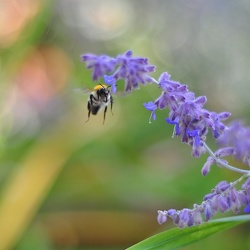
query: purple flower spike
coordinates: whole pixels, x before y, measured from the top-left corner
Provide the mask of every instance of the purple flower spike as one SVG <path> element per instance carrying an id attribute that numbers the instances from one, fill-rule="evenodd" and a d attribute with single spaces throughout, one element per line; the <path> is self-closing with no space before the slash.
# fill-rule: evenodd
<path id="1" fill-rule="evenodd" d="M 169 113 L 167 115 L 166 122 L 174 126 L 173 136 L 180 137 L 181 141 L 192 147 L 192 156 L 197 157 L 206 152 L 210 154 L 201 171 L 203 176 L 208 174 L 212 165 L 214 164 L 243 174 L 239 179 L 233 182 L 221 181 L 204 197 L 200 205 L 194 204 L 193 209 L 185 208 L 181 210 L 170 209 L 166 211 L 158 211 L 157 219 L 159 224 L 165 223 L 168 218 L 173 220 L 174 224 L 181 228 L 200 224 L 204 221 L 208 221 L 218 212 L 224 213 L 230 210 L 238 214 L 244 206 L 244 213 L 250 213 L 250 170 L 245 170 L 229 165 L 224 157 L 232 156 L 250 167 L 250 127 L 245 127 L 238 121 L 231 123 L 228 127 L 223 123 L 231 114 L 227 112 L 216 113 L 205 109 L 204 106 L 207 101 L 206 96 L 200 96 L 196 97 L 194 93 L 188 90 L 188 86 L 180 83 L 171 79 L 171 75 L 164 71 L 156 81 L 150 74 L 155 71 L 155 66 L 150 65 L 147 58 L 139 57 L 134 57 L 132 51 L 130 50 L 120 55 L 114 58 L 104 55 L 98 56 L 91 54 L 86 54 L 82 56 L 82 60 L 86 63 L 87 68 L 92 70 L 92 77 L 95 82 L 103 77 L 105 82 L 111 89 L 112 94 L 116 92 L 116 84 L 120 80 L 124 80 L 126 93 L 138 88 L 140 84 L 144 84 L 154 82 L 161 90 L 161 94 L 155 101 L 151 101 L 143 104 L 145 108 L 151 112 L 150 119 L 156 120 L 156 110 L 169 109 Z M 215 152 L 210 149 L 206 143 L 206 138 L 209 131 L 218 143 L 220 147 Z M 96 93 L 98 99 L 96 102 L 101 100 L 104 105 L 108 105 L 111 98 L 103 97 L 101 91 Z M 241 189 L 237 191 L 238 183 L 245 179 L 246 180 Z M 105 119 L 106 108 L 103 115 Z"/>
<path id="2" fill-rule="evenodd" d="M 218 212 L 224 213 L 231 209 L 235 213 L 239 213 L 242 206 L 245 206 L 244 213 L 250 213 L 250 176 L 242 186 L 242 190 L 236 190 L 235 186 L 238 184 L 238 180 L 234 181 L 236 182 L 228 183 L 224 181 L 219 182 L 212 190 L 212 192 L 204 196 L 204 200 L 200 205 L 194 204 L 193 209 L 189 209 L 185 208 L 181 210 L 170 209 L 167 211 L 161 212 L 158 220 L 166 220 L 161 218 L 161 216 L 167 216 L 173 220 L 174 224 L 176 224 L 179 228 L 188 227 L 193 225 L 197 225 L 201 224 L 203 220 L 208 221 Z"/>
<path id="3" fill-rule="evenodd" d="M 218 114 L 204 109 L 203 107 L 207 100 L 208 99 L 204 96 L 195 97 L 194 93 L 189 91 L 187 85 L 184 85 L 170 79 L 172 77 L 167 72 L 163 72 L 158 79 L 158 85 L 162 90 L 161 95 L 153 102 L 154 106 L 154 114 L 156 109 L 156 108 L 161 110 L 167 107 L 170 111 L 167 119 L 165 120 L 170 124 L 176 125 L 173 135 L 181 137 L 181 142 L 189 144 L 192 148 L 192 157 L 200 157 L 201 154 L 206 152 L 204 144 L 207 134 L 210 130 L 215 138 L 217 138 L 225 131 L 226 127 L 221 121 L 227 119 L 231 113 L 223 112 Z M 202 170 L 203 175 L 205 175 L 209 172 L 210 166 L 214 161 L 210 160 Z M 232 150 L 226 150 L 221 154 L 228 154 L 232 153 Z M 250 157 L 248 158 L 250 163 Z"/>
<path id="4" fill-rule="evenodd" d="M 93 69 L 92 77 L 93 81 L 96 81 L 103 77 L 106 73 L 112 72 L 115 68 L 117 64 L 117 60 L 108 56 L 104 55 L 99 56 L 92 54 L 85 54 L 83 55 L 82 56 L 82 61 L 85 62 L 88 69 Z"/>
<path id="5" fill-rule="evenodd" d="M 114 76 L 117 80 L 120 79 L 124 79 L 125 81 L 125 91 L 128 92 L 132 91 L 132 89 L 136 89 L 139 87 L 139 83 L 146 84 L 146 82 L 152 82 L 153 80 L 148 74 L 155 71 L 155 66 L 149 64 L 147 58 L 137 57 L 133 57 L 133 55 L 132 51 L 128 51 L 122 55 L 118 56 L 117 59 L 118 64 L 120 65 L 114 74 Z"/>

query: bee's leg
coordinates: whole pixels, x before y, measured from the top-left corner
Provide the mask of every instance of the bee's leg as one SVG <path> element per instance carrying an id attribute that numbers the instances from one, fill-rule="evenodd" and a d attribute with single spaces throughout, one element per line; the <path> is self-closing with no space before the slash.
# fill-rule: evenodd
<path id="1" fill-rule="evenodd" d="M 112 116 L 113 114 L 112 110 L 113 104 L 113 97 L 111 95 L 110 99 L 111 109 Z"/>
<path id="2" fill-rule="evenodd" d="M 107 108 L 107 107 L 106 105 L 104 111 L 104 115 L 103 124 L 104 124 L 106 116 Z"/>
<path id="3" fill-rule="evenodd" d="M 90 100 L 92 106 L 93 102 L 93 98 L 96 102 L 97 101 L 99 100 L 99 96 L 98 94 L 98 98 L 97 100 L 93 94 L 90 94 L 89 98 L 89 102 Z"/>
<path id="4" fill-rule="evenodd" d="M 96 94 L 97 96 L 97 100 L 92 94 L 92 96 L 95 100 L 99 101 L 100 97 L 100 92 L 101 91 L 97 90 Z"/>
<path id="5" fill-rule="evenodd" d="M 85 122 L 85 123 L 89 121 L 90 117 L 91 107 L 90 102 L 93 102 L 92 101 L 91 97 L 89 102 L 88 100 L 87 109 L 88 107 L 88 118 Z"/>

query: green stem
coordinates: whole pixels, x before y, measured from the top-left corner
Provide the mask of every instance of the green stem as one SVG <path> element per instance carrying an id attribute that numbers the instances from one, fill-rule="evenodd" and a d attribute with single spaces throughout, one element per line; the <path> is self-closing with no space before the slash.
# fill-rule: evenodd
<path id="1" fill-rule="evenodd" d="M 224 162 L 216 156 L 213 152 L 207 145 L 204 141 L 203 144 L 204 142 L 204 146 L 208 152 L 214 159 L 217 164 L 223 167 L 228 169 L 239 173 L 246 174 L 249 176 L 250 176 L 250 172 L 249 170 L 245 170 L 234 167 Z"/>

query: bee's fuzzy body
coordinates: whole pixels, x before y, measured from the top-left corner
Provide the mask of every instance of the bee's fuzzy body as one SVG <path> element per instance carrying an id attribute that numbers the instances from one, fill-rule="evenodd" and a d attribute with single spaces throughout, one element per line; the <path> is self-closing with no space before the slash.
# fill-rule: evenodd
<path id="1" fill-rule="evenodd" d="M 111 107 L 111 111 L 112 113 L 113 99 L 110 90 L 104 85 L 100 84 L 95 87 L 93 92 L 90 94 L 89 99 L 87 104 L 88 114 L 88 120 L 85 122 L 88 122 L 90 118 L 90 114 L 95 115 L 104 107 L 104 116 L 103 123 L 104 125 L 107 109 L 107 108 L 110 102 Z"/>

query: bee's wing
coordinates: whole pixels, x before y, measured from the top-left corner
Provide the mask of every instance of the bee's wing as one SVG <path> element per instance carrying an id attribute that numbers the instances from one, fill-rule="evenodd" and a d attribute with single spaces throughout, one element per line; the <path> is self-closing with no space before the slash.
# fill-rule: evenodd
<path id="1" fill-rule="evenodd" d="M 80 94 L 89 94 L 93 91 L 86 88 L 73 88 L 72 91 L 73 93 Z"/>
<path id="2" fill-rule="evenodd" d="M 94 90 L 92 88 L 92 90 L 85 87 L 81 88 L 73 88 L 72 91 L 77 94 L 86 94 L 84 95 L 88 94 L 87 95 L 91 94 Z M 124 91 L 118 90 L 116 93 L 112 93 L 111 91 L 111 95 L 113 96 L 121 97 L 125 97 L 129 94 L 128 93 Z"/>
<path id="3" fill-rule="evenodd" d="M 86 88 L 73 88 L 72 91 L 73 92 L 77 94 L 86 94 L 88 95 L 94 91 Z M 126 97 L 126 96 L 128 93 L 124 91 L 119 91 L 115 93 L 112 93 L 111 91 L 111 95 L 114 96 L 122 97 Z"/>
<path id="4" fill-rule="evenodd" d="M 128 93 L 124 91 L 119 91 L 115 93 L 110 93 L 113 95 L 111 96 L 125 97 L 129 94 Z"/>

